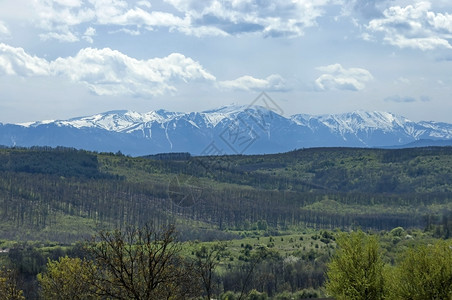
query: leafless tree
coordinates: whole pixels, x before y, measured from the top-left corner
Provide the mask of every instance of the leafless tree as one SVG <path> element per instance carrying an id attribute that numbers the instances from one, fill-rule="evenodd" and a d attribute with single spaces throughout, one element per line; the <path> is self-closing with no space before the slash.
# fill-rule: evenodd
<path id="1" fill-rule="evenodd" d="M 176 232 L 174 226 L 157 230 L 147 225 L 141 228 L 130 227 L 124 231 L 100 232 L 88 246 L 87 249 L 98 268 L 93 277 L 95 285 L 100 296 L 116 299 L 184 299 L 199 294 L 200 288 L 192 266 L 180 256 L 181 246 L 176 240 Z"/>

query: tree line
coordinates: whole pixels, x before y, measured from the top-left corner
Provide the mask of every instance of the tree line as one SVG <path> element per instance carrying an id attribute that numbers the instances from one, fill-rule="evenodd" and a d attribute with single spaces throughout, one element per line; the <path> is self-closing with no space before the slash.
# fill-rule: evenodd
<path id="1" fill-rule="evenodd" d="M 367 234 L 361 231 L 339 233 L 335 238 L 327 232 L 322 233 L 321 238 L 334 240 L 337 247 L 332 255 L 323 256 L 314 252 L 303 257 L 291 255 L 281 258 L 278 253 L 262 245 L 254 248 L 247 244 L 244 248 L 244 259 L 231 268 L 227 266 L 227 248 L 223 242 L 194 248 L 191 255 L 183 251 L 188 249 L 178 241 L 175 228 L 170 226 L 157 230 L 153 226 L 131 227 L 123 230 L 102 231 L 79 247 L 77 255 L 63 255 L 48 260 L 46 265 L 35 278 L 39 288 L 33 299 L 147 299 L 264 299 L 293 299 L 316 298 L 322 295 L 340 299 L 450 299 L 452 295 L 452 245 L 450 240 L 436 240 L 431 243 L 416 243 L 402 250 L 395 261 L 390 261 L 384 253 L 382 244 L 376 234 Z M 18 268 L 2 268 L 0 272 L 0 294 L 3 299 L 25 299 L 18 276 Z M 389 234 L 395 237 L 407 234 L 402 228 L 395 228 Z"/>
<path id="2" fill-rule="evenodd" d="M 186 153 L 137 158 L 105 153 L 97 153 L 65 148 L 0 149 L 0 208 L 1 222 L 14 229 L 0 234 L 7 238 L 35 236 L 37 231 L 47 227 L 59 228 L 61 216 L 71 216 L 82 222 L 89 221 L 99 227 L 121 228 L 126 224 L 142 225 L 151 221 L 157 226 L 178 222 L 202 222 L 220 230 L 244 228 L 246 224 L 265 220 L 272 228 L 285 228 L 289 226 L 309 226 L 328 229 L 339 227 L 345 229 L 355 226 L 379 230 L 397 227 L 424 227 L 427 214 L 440 214 L 450 200 L 450 165 L 451 149 L 439 148 L 397 150 L 357 149 L 306 149 L 278 155 L 252 156 L 192 157 Z M 82 234 L 54 231 L 41 238 L 68 242 L 83 238 Z M 312 204 L 321 202 L 326 198 L 334 201 L 341 206 L 333 211 L 312 208 Z"/>
<path id="3" fill-rule="evenodd" d="M 325 264 L 329 254 L 315 251 L 301 252 L 288 258 L 282 255 L 270 245 L 242 245 L 239 258 L 235 259 L 224 242 L 218 242 L 198 245 L 191 242 L 181 242 L 174 226 L 169 226 L 159 230 L 152 226 L 137 227 L 131 226 L 121 230 L 101 231 L 88 241 L 78 243 L 70 247 L 60 246 L 56 247 L 44 246 L 31 243 L 20 243 L 9 249 L 7 268 L 2 276 L 10 278 L 7 285 L 28 299 L 208 299 L 222 296 L 231 299 L 252 299 L 257 293 L 271 297 L 289 293 L 312 297 L 319 296 L 318 288 L 323 284 Z M 9 288 L 0 291 L 0 295 L 8 294 Z"/>

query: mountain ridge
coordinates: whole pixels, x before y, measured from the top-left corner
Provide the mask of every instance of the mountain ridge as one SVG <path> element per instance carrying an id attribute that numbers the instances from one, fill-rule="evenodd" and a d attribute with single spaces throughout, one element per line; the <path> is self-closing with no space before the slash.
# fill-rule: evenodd
<path id="1" fill-rule="evenodd" d="M 287 117 L 261 106 L 230 105 L 199 112 L 173 112 L 161 109 L 142 113 L 130 110 L 114 110 L 88 116 L 76 117 L 65 120 L 50 120 L 13 124 L 0 124 L 0 143 L 9 146 L 66 146 L 88 150 L 112 152 L 121 151 L 126 154 L 135 155 L 142 155 L 166 152 L 189 152 L 193 154 L 255 154 L 284 152 L 298 148 L 319 147 L 384 147 L 401 146 L 420 140 L 452 140 L 452 124 L 442 122 L 428 121 L 414 122 L 405 117 L 388 112 L 359 110 L 347 113 L 318 115 L 296 114 Z M 206 148 L 213 144 L 219 151 L 205 152 Z"/>

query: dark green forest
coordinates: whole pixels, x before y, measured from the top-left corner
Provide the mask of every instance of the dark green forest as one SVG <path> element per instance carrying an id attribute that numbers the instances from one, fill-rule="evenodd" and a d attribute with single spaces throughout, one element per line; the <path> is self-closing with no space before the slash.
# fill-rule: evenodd
<path id="1" fill-rule="evenodd" d="M 129 157 L 116 153 L 96 153 L 64 148 L 0 149 L 0 214 L 1 218 L 0 237 L 12 239 L 34 239 L 73 242 L 104 228 L 121 228 L 125 225 L 141 225 L 151 222 L 157 226 L 171 223 L 180 224 L 189 239 L 196 236 L 201 228 L 210 231 L 244 229 L 263 220 L 271 228 L 285 228 L 302 225 L 320 229 L 348 229 L 354 227 L 379 230 L 390 229 L 398 226 L 422 228 L 440 219 L 445 212 L 452 210 L 452 147 L 430 147 L 396 150 L 344 148 L 305 149 L 274 155 L 193 157 L 185 153 L 144 157 Z"/>
<path id="2" fill-rule="evenodd" d="M 177 232 L 177 241 L 183 243 L 181 255 L 197 260 L 218 257 L 211 292 L 226 299 L 263 299 L 267 296 L 276 299 L 293 299 L 324 296 L 326 266 L 335 252 L 337 231 L 361 230 L 378 234 L 384 242 L 381 251 L 387 264 L 396 263 L 401 253 L 411 246 L 452 237 L 452 147 L 434 147 L 402 149 L 314 148 L 270 155 L 192 156 L 187 153 L 160 154 L 143 157 L 129 157 L 119 153 L 98 153 L 66 148 L 33 147 L 29 148 L 0 148 L 0 263 L 16 271 L 27 299 L 36 299 L 38 295 L 36 275 L 46 271 L 47 258 L 55 261 L 64 256 L 82 259 L 86 258 L 86 241 L 98 233 L 116 229 L 122 232 L 131 226 L 160 228 L 174 224 Z"/>

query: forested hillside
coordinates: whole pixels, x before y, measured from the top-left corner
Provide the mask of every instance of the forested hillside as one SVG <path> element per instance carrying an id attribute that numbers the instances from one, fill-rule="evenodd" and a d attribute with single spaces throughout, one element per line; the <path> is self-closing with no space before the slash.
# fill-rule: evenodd
<path id="1" fill-rule="evenodd" d="M 52 240 L 70 242 L 83 238 L 102 228 L 121 228 L 127 225 L 140 225 L 149 222 L 159 225 L 176 223 L 186 239 L 205 237 L 229 229 L 245 229 L 264 224 L 270 228 L 284 228 L 301 225 L 327 229 L 339 227 L 344 229 L 355 227 L 378 229 L 390 229 L 398 226 L 409 227 L 422 227 L 437 220 L 444 212 L 452 210 L 452 147 L 429 147 L 394 150 L 345 148 L 327 148 L 305 149 L 274 155 L 191 157 L 188 152 L 144 157 L 128 157 L 118 153 L 96 153 L 64 148 L 4 148 L 0 150 L 0 237 L 14 239 Z"/>

